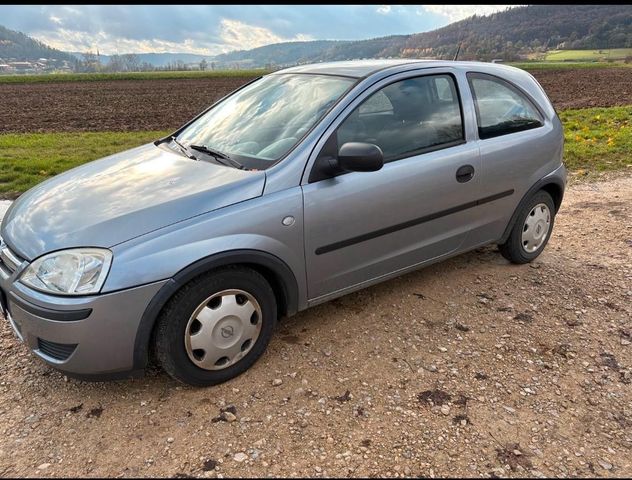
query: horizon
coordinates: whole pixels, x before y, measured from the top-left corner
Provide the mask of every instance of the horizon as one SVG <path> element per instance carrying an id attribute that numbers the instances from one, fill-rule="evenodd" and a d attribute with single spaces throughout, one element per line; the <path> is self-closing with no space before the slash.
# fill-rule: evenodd
<path id="1" fill-rule="evenodd" d="M 434 30 L 473 15 L 487 15 L 520 5 L 298 5 L 215 5 L 207 6 L 145 5 L 117 6 L 105 5 L 0 5 L 1 26 L 19 31 L 56 49 L 72 53 L 95 52 L 108 56 L 119 54 L 190 54 L 210 57 L 240 50 L 246 50 L 279 43 L 324 40 L 353 41 L 395 35 L 404 35 Z M 325 30 L 331 34 L 317 36 Z"/>

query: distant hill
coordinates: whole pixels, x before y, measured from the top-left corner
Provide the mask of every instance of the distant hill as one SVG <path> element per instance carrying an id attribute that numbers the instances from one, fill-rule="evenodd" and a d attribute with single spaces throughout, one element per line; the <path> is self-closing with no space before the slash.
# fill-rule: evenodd
<path id="1" fill-rule="evenodd" d="M 64 60 L 69 61 L 73 61 L 73 56 L 68 53 L 52 48 L 22 33 L 0 26 L 0 59 L 6 61 L 10 60 L 21 61 L 33 61 L 42 58 L 52 59 L 62 61 Z"/>
<path id="2" fill-rule="evenodd" d="M 599 49 L 632 47 L 632 5 L 533 5 L 522 7 L 516 7 L 486 16 L 473 16 L 433 31 L 409 35 L 398 35 L 358 41 L 327 42 L 323 41 L 280 43 L 246 51 L 233 52 L 215 57 L 216 61 L 247 61 L 249 67 L 260 67 L 269 64 L 285 65 L 293 62 L 298 63 L 386 57 L 425 57 L 452 59 L 461 42 L 460 59 L 489 60 L 500 57 L 506 60 L 513 60 L 544 52 L 551 49 Z"/>
<path id="3" fill-rule="evenodd" d="M 311 61 L 315 58 L 336 47 L 346 45 L 353 42 L 324 40 L 316 41 L 287 42 L 268 45 L 249 50 L 236 51 L 218 55 L 213 58 L 213 60 L 222 64 L 236 63 L 247 67 L 254 66 L 265 66 L 266 64 L 287 65 L 291 65 L 303 63 Z"/>
<path id="4" fill-rule="evenodd" d="M 632 47 L 632 5 L 532 5 L 514 8 L 487 16 L 474 16 L 434 31 L 411 35 L 401 46 L 401 56 L 410 57 L 428 55 L 451 58 L 462 40 L 462 46 L 459 57 L 465 59 L 488 60 L 499 55 L 507 59 L 514 59 L 519 56 L 551 49 L 591 49 Z"/>
<path id="5" fill-rule="evenodd" d="M 280 65 L 293 65 L 311 60 L 315 57 L 334 47 L 351 42 L 323 40 L 324 41 L 288 42 L 263 46 L 250 50 L 240 50 L 214 56 L 207 56 L 185 53 L 140 53 L 136 54 L 141 62 L 146 62 L 156 67 L 164 67 L 179 61 L 188 64 L 201 62 L 204 58 L 208 63 L 210 68 L 211 63 L 215 63 L 218 68 L 248 68 L 253 66 Z M 111 55 L 100 54 L 99 59 L 102 64 L 107 64 Z M 79 60 L 83 59 L 83 52 L 69 52 Z"/>

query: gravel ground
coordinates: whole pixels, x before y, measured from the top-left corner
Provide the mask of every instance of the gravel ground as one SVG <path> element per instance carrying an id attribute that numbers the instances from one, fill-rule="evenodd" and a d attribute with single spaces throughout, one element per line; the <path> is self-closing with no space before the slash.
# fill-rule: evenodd
<path id="1" fill-rule="evenodd" d="M 2 219 L 5 213 L 9 207 L 11 203 L 10 201 L 2 200 L 0 200 L 0 220 Z"/>
<path id="2" fill-rule="evenodd" d="M 281 323 L 268 351 L 250 371 L 230 382 L 210 389 L 195 389 L 178 385 L 156 370 L 144 378 L 112 383 L 86 383 L 69 379 L 45 366 L 20 344 L 4 321 L 0 328 L 0 476 L 316 476 L 575 476 L 630 477 L 632 471 L 632 176 L 609 177 L 599 182 L 573 184 L 568 191 L 547 249 L 532 265 L 511 266 L 490 246 L 311 309 Z"/>

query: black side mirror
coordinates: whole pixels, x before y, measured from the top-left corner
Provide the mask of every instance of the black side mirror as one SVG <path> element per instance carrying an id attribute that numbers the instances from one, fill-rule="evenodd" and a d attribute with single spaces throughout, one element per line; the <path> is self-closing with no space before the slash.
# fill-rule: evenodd
<path id="1" fill-rule="evenodd" d="M 352 142 L 348 142 L 341 146 L 338 153 L 338 164 L 340 168 L 346 171 L 361 172 L 370 172 L 380 170 L 383 166 L 384 162 L 383 153 L 379 146 L 370 143 Z"/>

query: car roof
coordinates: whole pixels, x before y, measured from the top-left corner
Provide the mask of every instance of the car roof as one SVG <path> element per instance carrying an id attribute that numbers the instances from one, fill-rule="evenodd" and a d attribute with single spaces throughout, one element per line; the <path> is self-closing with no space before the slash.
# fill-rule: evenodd
<path id="1" fill-rule="evenodd" d="M 362 78 L 367 77 L 379 71 L 399 66 L 417 64 L 421 67 L 428 68 L 444 67 L 479 68 L 483 66 L 488 66 L 501 67 L 501 65 L 482 62 L 450 61 L 440 60 L 415 59 L 373 59 L 369 60 L 356 60 L 316 63 L 287 68 L 274 72 L 276 74 L 296 73 L 307 74 L 315 74 L 345 76 L 356 78 Z"/>

